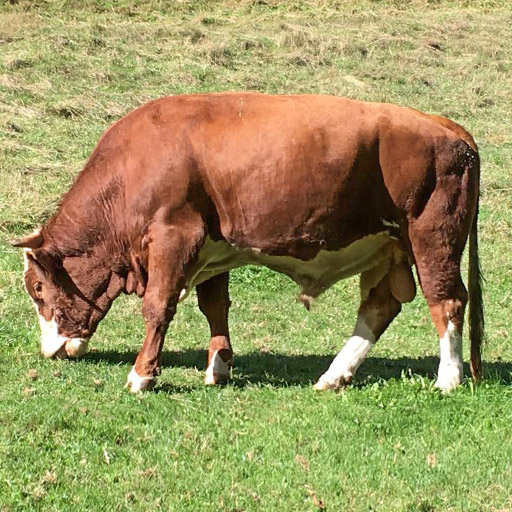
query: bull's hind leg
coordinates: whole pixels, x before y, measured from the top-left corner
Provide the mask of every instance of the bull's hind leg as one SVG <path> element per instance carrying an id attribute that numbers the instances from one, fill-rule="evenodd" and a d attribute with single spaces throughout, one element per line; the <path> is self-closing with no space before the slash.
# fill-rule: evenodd
<path id="1" fill-rule="evenodd" d="M 464 153 L 461 161 L 451 162 L 447 170 L 438 170 L 437 185 L 420 215 L 409 224 L 409 237 L 417 268 L 419 280 L 440 340 L 440 361 L 436 386 L 444 391 L 450 391 L 461 383 L 463 378 L 462 333 L 465 307 L 469 296 L 461 279 L 460 264 L 463 250 L 470 230 L 476 204 L 476 186 L 471 185 L 471 164 L 466 158 L 471 153 Z"/>
<path id="2" fill-rule="evenodd" d="M 361 304 L 359 308 L 357 321 L 352 335 L 333 361 L 328 369 L 320 378 L 314 387 L 319 390 L 335 389 L 341 385 L 350 383 L 356 371 L 378 339 L 401 309 L 401 302 L 393 295 L 392 291 L 395 287 L 394 275 L 385 268 L 376 268 L 360 275 L 361 299 Z M 407 281 L 406 285 L 410 288 L 411 283 Z M 412 286 L 414 291 L 414 284 L 412 280 Z"/>
<path id="3" fill-rule="evenodd" d="M 211 337 L 208 355 L 208 363 L 206 371 L 205 380 L 205 385 L 213 385 L 225 382 L 229 377 L 229 372 L 232 362 L 233 355 L 229 337 L 228 322 L 228 312 L 230 305 L 228 287 L 229 277 L 229 273 L 223 273 L 212 278 L 200 284 L 196 287 L 199 307 L 207 319 L 210 327 Z"/>
<path id="4" fill-rule="evenodd" d="M 438 376 L 435 385 L 438 388 L 446 392 L 452 390 L 462 382 L 463 378 L 462 337 L 462 331 L 464 312 L 466 301 L 466 294 L 464 289 L 464 293 L 459 293 L 457 298 L 446 300 L 439 303 L 429 304 L 431 315 L 440 338 L 440 361 L 438 371 Z"/>
<path id="5" fill-rule="evenodd" d="M 439 335 L 440 343 L 440 361 L 438 371 L 438 375 L 435 386 L 445 392 L 452 390 L 462 382 L 463 378 L 462 335 L 465 306 L 467 302 L 467 292 L 461 278 L 459 264 L 450 259 L 439 258 L 426 261 L 421 255 L 417 260 L 418 273 L 423 292 L 426 298 L 434 325 Z"/>

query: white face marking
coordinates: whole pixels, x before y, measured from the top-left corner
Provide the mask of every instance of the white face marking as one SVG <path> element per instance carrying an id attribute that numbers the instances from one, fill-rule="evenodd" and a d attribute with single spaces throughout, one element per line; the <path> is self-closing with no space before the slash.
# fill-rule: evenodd
<path id="1" fill-rule="evenodd" d="M 53 318 L 48 321 L 40 314 L 36 302 L 32 300 L 38 319 L 41 331 L 41 351 L 44 357 L 49 358 L 53 357 L 63 346 L 68 357 L 77 358 L 82 356 L 87 350 L 88 340 L 81 338 L 68 338 L 63 336 L 58 333 L 58 326 Z M 28 255 L 32 253 L 30 249 L 24 249 L 24 276 L 27 273 L 29 264 Z"/>
<path id="2" fill-rule="evenodd" d="M 54 319 L 48 321 L 43 318 L 39 313 L 36 306 L 41 332 L 41 351 L 45 358 L 50 358 L 57 354 L 63 346 L 65 353 L 63 356 L 67 355 L 68 357 L 75 358 L 81 357 L 87 351 L 88 341 L 87 339 L 79 338 L 70 338 L 62 336 L 58 332 L 58 327 Z"/>
<path id="3" fill-rule="evenodd" d="M 205 374 L 205 385 L 215 385 L 221 381 L 225 381 L 228 376 L 229 378 L 229 363 L 223 361 L 217 351 L 215 351 L 211 359 L 208 367 Z"/>
<path id="4" fill-rule="evenodd" d="M 37 312 L 41 330 L 41 350 L 44 357 L 51 358 L 66 344 L 67 338 L 64 337 L 58 334 L 58 328 L 54 319 L 47 321 Z M 35 310 L 37 311 L 37 305 Z"/>
<path id="5" fill-rule="evenodd" d="M 444 335 L 440 340 L 440 362 L 438 370 L 438 377 L 435 386 L 445 392 L 452 390 L 462 382 L 463 376 L 462 341 L 462 337 L 453 323 L 449 321 Z"/>
<path id="6" fill-rule="evenodd" d="M 365 358 L 375 343 L 376 338 L 365 322 L 363 318 L 359 315 L 353 335 L 347 341 L 342 349 L 335 358 L 326 372 L 320 377 L 319 381 L 315 384 L 314 389 L 321 390 L 334 389 L 345 383 L 350 383 L 356 371 Z"/>

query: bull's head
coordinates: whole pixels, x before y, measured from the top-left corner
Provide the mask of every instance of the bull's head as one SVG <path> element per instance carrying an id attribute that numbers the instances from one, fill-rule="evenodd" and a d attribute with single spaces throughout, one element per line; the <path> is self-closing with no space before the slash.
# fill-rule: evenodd
<path id="1" fill-rule="evenodd" d="M 12 246 L 24 248 L 25 268 L 24 274 L 25 286 L 34 303 L 39 319 L 41 330 L 41 349 L 44 357 L 80 357 L 86 352 L 89 339 L 96 329 L 99 322 L 105 315 L 113 300 L 119 293 L 119 286 L 113 286 L 112 271 L 98 264 L 97 260 L 91 255 L 64 257 L 46 241 L 40 230 L 32 234 L 13 242 Z"/>

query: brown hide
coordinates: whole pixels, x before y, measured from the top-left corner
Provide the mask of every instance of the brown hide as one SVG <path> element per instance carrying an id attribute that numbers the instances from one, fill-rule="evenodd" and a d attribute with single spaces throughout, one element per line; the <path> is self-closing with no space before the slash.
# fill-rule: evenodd
<path id="1" fill-rule="evenodd" d="M 125 116 L 105 134 L 73 188 L 63 199 L 59 212 L 47 228 L 64 252 L 75 249 L 79 252 L 102 241 L 114 242 L 124 261 L 124 251 L 134 250 L 144 260 L 142 239 L 152 221 L 172 221 L 174 214 L 188 204 L 199 211 L 213 239 L 223 238 L 238 247 L 256 247 L 267 253 L 291 255 L 303 259 L 311 258 L 320 249 L 331 251 L 346 246 L 365 235 L 382 231 L 382 219 L 403 225 L 419 216 L 443 173 L 448 173 L 451 162 L 443 161 L 444 155 L 463 158 L 467 147 L 455 132 L 412 110 L 386 104 L 374 104 L 326 96 L 273 96 L 245 93 L 227 93 L 162 98 L 146 105 Z M 471 195 L 476 196 L 477 183 L 473 183 Z"/>
<path id="2" fill-rule="evenodd" d="M 422 287 L 430 305 L 463 295 L 455 275 L 459 270 L 460 258 L 477 208 L 478 178 L 476 144 L 465 130 L 449 120 L 389 104 L 368 103 L 341 98 L 311 95 L 275 96 L 253 93 L 223 93 L 160 98 L 133 111 L 106 132 L 70 191 L 63 197 L 58 211 L 42 231 L 46 243 L 37 251 L 51 251 L 62 259 L 62 268 L 89 302 L 101 297 L 104 312 L 120 290 L 145 296 L 144 313 L 148 334 L 136 368 L 146 375 L 156 375 L 163 336 L 174 311 L 180 290 L 192 282 L 191 276 L 206 240 L 227 242 L 224 247 L 241 255 L 239 261 L 230 253 L 194 285 L 244 263 L 258 262 L 284 272 L 300 283 L 309 295 L 317 295 L 346 273 L 330 280 L 323 275 L 319 280 L 310 269 L 294 272 L 278 257 L 289 257 L 299 265 L 326 253 L 333 254 L 371 236 L 389 236 L 389 249 L 383 249 L 386 290 L 399 302 L 411 301 L 416 290 L 409 266 L 416 262 Z M 370 269 L 369 262 L 353 269 L 354 274 Z M 428 266 L 440 262 L 434 278 Z"/>

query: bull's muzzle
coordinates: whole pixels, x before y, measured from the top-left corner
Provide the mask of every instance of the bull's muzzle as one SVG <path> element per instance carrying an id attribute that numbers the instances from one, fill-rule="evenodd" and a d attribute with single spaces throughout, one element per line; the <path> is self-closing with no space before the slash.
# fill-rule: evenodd
<path id="1" fill-rule="evenodd" d="M 41 351 L 44 357 L 61 359 L 66 358 L 78 358 L 85 354 L 87 350 L 89 338 L 71 338 L 60 335 L 56 324 L 54 320 L 46 321 L 39 316 L 41 331 Z"/>
<path id="2" fill-rule="evenodd" d="M 51 343 L 51 349 L 48 345 L 48 343 L 43 340 L 41 342 L 42 355 L 47 358 L 63 359 L 68 358 L 78 358 L 82 356 L 86 353 L 88 346 L 88 339 L 74 338 L 62 338 L 62 342 L 58 348 L 55 348 L 56 344 Z"/>

